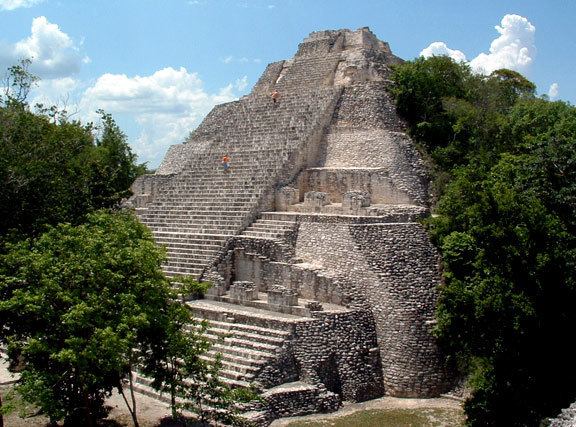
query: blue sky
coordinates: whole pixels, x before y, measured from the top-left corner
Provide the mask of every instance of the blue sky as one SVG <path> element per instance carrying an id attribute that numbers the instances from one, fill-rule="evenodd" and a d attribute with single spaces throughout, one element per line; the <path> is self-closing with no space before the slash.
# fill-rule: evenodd
<path id="1" fill-rule="evenodd" d="M 182 142 L 216 103 L 230 101 L 248 93 L 268 63 L 292 57 L 300 41 L 314 30 L 369 27 L 379 38 L 388 42 L 395 54 L 405 59 L 412 59 L 418 55 L 445 54 L 467 61 L 480 73 L 504 66 L 520 71 L 537 84 L 539 94 L 548 94 L 553 98 L 576 103 L 576 25 L 576 0 L 396 0 L 123 0 L 0 0 L 0 72 L 24 57 L 33 57 L 32 71 L 43 79 L 30 100 L 65 106 L 77 119 L 96 120 L 95 109 L 103 108 L 114 115 L 141 161 L 147 161 L 151 167 L 157 166 L 169 145 Z"/>

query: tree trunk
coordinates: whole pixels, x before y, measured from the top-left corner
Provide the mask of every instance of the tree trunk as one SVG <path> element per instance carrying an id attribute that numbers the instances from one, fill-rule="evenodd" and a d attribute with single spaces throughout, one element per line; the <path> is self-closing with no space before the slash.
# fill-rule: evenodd
<path id="1" fill-rule="evenodd" d="M 125 394 L 122 386 L 120 385 L 118 390 L 122 397 L 129 411 L 133 421 L 135 427 L 139 427 L 139 423 L 137 418 L 136 409 L 136 401 L 133 388 L 132 372 L 130 369 L 129 378 L 129 385 L 131 396 L 133 406 L 131 407 Z"/>
<path id="2" fill-rule="evenodd" d="M 84 407 L 85 415 L 85 420 L 88 424 L 87 423 L 87 427 L 94 427 L 94 420 L 93 415 L 91 409 L 91 402 L 89 398 L 88 393 L 84 392 L 83 393 L 84 402 L 85 408 Z"/>
<path id="3" fill-rule="evenodd" d="M 136 405 L 137 405 L 133 387 L 133 381 L 132 370 L 130 370 L 129 377 L 130 390 L 132 401 L 132 409 L 131 413 L 135 427 L 139 427 L 139 422 L 138 422 L 136 410 L 137 410 Z"/>
<path id="4" fill-rule="evenodd" d="M 175 422 L 177 420 L 178 416 L 176 408 L 175 384 L 172 382 L 170 385 L 171 405 L 171 406 L 172 417 Z"/>

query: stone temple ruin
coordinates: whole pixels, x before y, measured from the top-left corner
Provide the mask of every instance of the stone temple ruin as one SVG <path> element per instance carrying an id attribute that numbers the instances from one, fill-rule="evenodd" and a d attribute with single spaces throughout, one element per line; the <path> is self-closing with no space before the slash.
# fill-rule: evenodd
<path id="1" fill-rule="evenodd" d="M 431 335 L 439 276 L 439 257 L 418 220 L 428 215 L 429 182 L 423 161 L 406 132 L 387 90 L 390 65 L 400 62 L 386 43 L 377 39 L 367 27 L 356 31 L 344 30 L 315 32 L 305 39 L 292 59 L 269 64 L 250 94 L 236 101 L 216 106 L 184 144 L 172 146 L 155 174 L 141 177 L 134 184 L 131 202 L 142 222 L 150 227 L 158 243 L 167 247 L 168 259 L 163 267 L 167 275 L 192 275 L 214 283 L 205 299 L 187 302 L 197 317 L 210 320 L 208 335 L 217 342 L 208 357 L 222 353 L 222 379 L 233 385 L 258 384 L 265 401 L 252 415 L 261 419 L 333 410 L 343 401 L 360 401 L 387 395 L 406 397 L 432 397 L 447 390 L 451 377 Z M 225 173 L 220 160 L 227 153 L 231 159 L 231 169 Z M 276 104 L 269 95 L 275 89 L 282 95 Z"/>

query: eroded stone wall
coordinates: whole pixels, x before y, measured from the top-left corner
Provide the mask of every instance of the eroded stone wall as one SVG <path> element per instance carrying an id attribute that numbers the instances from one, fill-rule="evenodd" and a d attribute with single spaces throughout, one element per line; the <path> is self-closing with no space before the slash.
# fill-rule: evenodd
<path id="1" fill-rule="evenodd" d="M 439 284 L 438 255 L 422 227 L 416 223 L 367 224 L 363 225 L 320 223 L 300 223 L 295 256 L 309 262 L 314 262 L 335 273 L 346 288 L 341 291 L 351 300 L 349 306 L 367 307 L 374 318 L 375 328 L 382 361 L 385 390 L 389 395 L 412 397 L 432 396 L 446 390 L 449 385 L 450 371 L 444 365 L 442 356 L 431 333 L 433 325 L 435 304 L 437 295 L 436 288 Z"/>
<path id="2" fill-rule="evenodd" d="M 326 386 L 329 391 L 339 394 L 344 400 L 355 401 L 362 401 L 383 395 L 383 387 L 376 335 L 373 321 L 369 312 L 360 310 L 336 314 L 319 312 L 315 314 L 317 322 L 303 323 L 297 324 L 295 332 L 294 353 L 301 370 L 300 374 L 302 379 L 311 383 Z"/>
<path id="3" fill-rule="evenodd" d="M 422 226 L 417 223 L 392 223 L 388 224 L 354 225 L 350 227 L 351 236 L 372 270 L 378 277 L 378 283 L 366 282 L 366 294 L 370 297 L 372 309 L 378 329 L 386 392 L 393 395 L 411 397 L 433 396 L 445 391 L 450 385 L 450 370 L 444 364 L 444 360 L 431 333 L 434 322 L 434 316 L 439 280 L 439 256 Z"/>

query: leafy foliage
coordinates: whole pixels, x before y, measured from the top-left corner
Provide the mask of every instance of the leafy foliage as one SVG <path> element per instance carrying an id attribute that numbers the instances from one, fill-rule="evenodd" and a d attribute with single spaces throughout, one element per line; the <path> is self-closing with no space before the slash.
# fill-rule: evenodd
<path id="1" fill-rule="evenodd" d="M 8 72 L 4 80 L 4 99 L 0 96 L 0 100 L 10 106 L 24 108 L 26 105 L 26 100 L 30 90 L 38 83 L 39 78 L 28 71 L 32 62 L 29 58 L 19 61 L 21 62 L 8 68 Z"/>
<path id="2" fill-rule="evenodd" d="M 52 109 L 41 108 L 41 113 L 33 113 L 26 102 L 26 95 L 37 79 L 27 71 L 26 64 L 11 67 L 7 78 L 9 90 L 4 98 L 0 98 L 0 236 L 13 232 L 23 235 L 38 235 L 45 225 L 55 225 L 61 222 L 79 223 L 86 213 L 94 210 L 116 206 L 121 199 L 129 195 L 129 188 L 134 179 L 144 172 L 144 166 L 135 164 L 136 159 L 127 143 L 126 138 L 109 114 L 100 111 L 102 119 L 100 137 L 94 137 L 95 128 L 92 124 L 84 125 L 77 121 L 67 121 L 64 114 L 56 121 L 57 113 Z"/>
<path id="3" fill-rule="evenodd" d="M 469 425 L 537 426 L 544 416 L 553 416 L 576 397 L 575 380 L 567 339 L 576 320 L 576 312 L 571 308 L 576 300 L 576 236 L 574 227 L 576 144 L 576 108 L 561 102 L 552 102 L 534 97 L 535 85 L 511 70 L 499 70 L 486 77 L 473 75 L 462 65 L 445 58 L 419 59 L 398 67 L 394 77 L 397 100 L 409 99 L 398 108 L 409 119 L 411 132 L 428 151 L 434 162 L 440 195 L 435 211 L 437 215 L 429 221 L 430 234 L 443 253 L 444 277 L 437 314 L 439 339 L 469 376 L 474 395 L 465 404 Z M 453 88 L 435 84 L 445 75 Z M 421 132 L 422 128 L 431 129 L 430 124 L 443 132 Z"/>
<path id="4" fill-rule="evenodd" d="M 250 388 L 231 388 L 220 379 L 221 355 L 217 353 L 214 360 L 204 357 L 214 344 L 204 336 L 208 325 L 207 321 L 198 322 L 191 318 L 189 309 L 182 305 L 172 305 L 163 325 L 163 336 L 155 341 L 155 357 L 143 365 L 142 372 L 155 379 L 150 386 L 169 395 L 173 420 L 182 418 L 178 410 L 183 409 L 196 414 L 202 422 L 209 420 L 219 421 L 234 425 L 243 424 L 237 413 L 238 404 L 258 399 L 256 392 Z M 181 277 L 174 279 L 182 284 L 180 290 L 187 295 L 202 295 L 207 289 L 208 284 Z"/>
<path id="5" fill-rule="evenodd" d="M 38 405 L 53 420 L 65 418 L 69 422 L 94 419 L 104 415 L 103 401 L 130 371 L 133 365 L 154 355 L 156 337 L 162 337 L 166 314 L 176 302 L 172 302 L 170 287 L 159 266 L 165 254 L 155 245 L 149 232 L 131 214 L 96 212 L 88 216 L 86 223 L 75 227 L 68 224 L 62 224 L 44 233 L 36 240 L 28 240 L 11 245 L 1 261 L 0 288 L 0 339 L 7 345 L 12 358 L 21 358 L 23 364 L 22 379 L 18 389 L 25 399 Z"/>
<path id="6" fill-rule="evenodd" d="M 129 187 L 137 176 L 145 172 L 144 165 L 137 165 L 123 133 L 110 115 L 100 110 L 101 126 L 67 120 L 66 112 L 54 107 L 36 106 L 36 112 L 31 111 L 25 99 L 38 79 L 28 72 L 29 60 L 9 69 L 4 96 L 0 96 L 0 302 L 0 343 L 8 346 L 11 361 L 21 367 L 21 380 L 17 388 L 20 397 L 39 408 L 54 421 L 62 419 L 69 425 L 90 425 L 107 414 L 103 401 L 116 388 L 124 398 L 136 427 L 137 423 L 132 372 L 136 369 L 154 379 L 153 387 L 171 394 L 173 412 L 177 415 L 176 397 L 194 397 L 196 412 L 204 416 L 204 403 L 208 395 L 219 409 L 216 415 L 234 421 L 231 403 L 251 394 L 245 391 L 228 389 L 218 378 L 220 362 L 210 363 L 201 357 L 212 345 L 202 336 L 206 323 L 197 324 L 186 306 L 177 301 L 176 283 L 169 283 L 161 269 L 164 250 L 156 246 L 149 231 L 129 213 L 99 210 L 103 208 L 118 208 L 120 201 L 130 195 Z M 200 297 L 210 285 L 187 278 L 177 278 L 179 294 Z M 130 385 L 132 406 L 124 391 L 126 382 Z M 13 405 L 0 403 L 1 412 L 11 409 Z"/>

